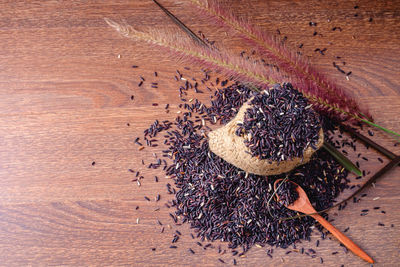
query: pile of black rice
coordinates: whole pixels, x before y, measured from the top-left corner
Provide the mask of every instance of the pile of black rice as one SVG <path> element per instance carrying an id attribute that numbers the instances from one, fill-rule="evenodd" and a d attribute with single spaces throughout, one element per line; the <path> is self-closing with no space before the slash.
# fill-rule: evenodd
<path id="1" fill-rule="evenodd" d="M 299 214 L 286 208 L 281 202 L 275 201 L 273 185 L 275 180 L 283 178 L 296 182 L 305 190 L 315 208 L 321 210 L 332 206 L 335 199 L 343 189 L 348 186 L 347 171 L 332 158 L 330 154 L 323 150 L 317 151 L 310 162 L 297 168 L 289 173 L 268 177 L 249 174 L 224 161 L 209 150 L 207 139 L 207 133 L 210 129 L 206 124 L 225 124 L 236 115 L 238 110 L 246 100 L 257 94 L 245 86 L 238 83 L 216 91 L 209 107 L 198 100 L 187 102 L 180 106 L 186 110 L 177 117 L 174 122 L 164 121 L 160 124 L 157 120 L 150 128 L 145 131 L 145 139 L 150 142 L 159 132 L 163 132 L 164 144 L 170 147 L 163 151 L 163 156 L 170 158 L 173 164 L 164 167 L 167 176 L 174 179 L 176 189 L 167 183 L 168 192 L 176 195 L 171 205 L 176 208 L 175 214 L 171 214 L 175 222 L 183 223 L 188 222 L 200 239 L 209 241 L 220 240 L 228 242 L 228 247 L 234 249 L 242 246 L 243 252 L 238 255 L 244 254 L 251 246 L 257 244 L 263 246 L 267 244 L 284 248 L 296 243 L 302 239 L 309 240 L 315 221 L 309 217 L 292 218 Z M 327 118 L 321 117 L 323 127 L 326 132 L 330 132 L 335 127 Z M 181 94 L 188 89 L 188 85 L 180 88 Z"/>
<path id="2" fill-rule="evenodd" d="M 250 102 L 251 106 L 245 111 L 243 122 L 239 122 L 236 132 L 236 135 L 244 137 L 244 142 L 251 152 L 251 156 L 278 162 L 292 159 L 294 157 L 302 157 L 305 150 L 310 146 L 315 150 L 319 139 L 319 132 L 321 128 L 319 114 L 312 109 L 312 105 L 308 101 L 300 92 L 294 89 L 290 83 L 285 83 L 281 85 L 277 84 L 270 90 L 266 90 L 254 96 Z"/>
<path id="3" fill-rule="evenodd" d="M 276 197 L 280 202 L 286 206 L 288 206 L 292 204 L 298 199 L 299 195 L 296 189 L 297 185 L 290 181 L 286 179 L 276 183 Z"/>

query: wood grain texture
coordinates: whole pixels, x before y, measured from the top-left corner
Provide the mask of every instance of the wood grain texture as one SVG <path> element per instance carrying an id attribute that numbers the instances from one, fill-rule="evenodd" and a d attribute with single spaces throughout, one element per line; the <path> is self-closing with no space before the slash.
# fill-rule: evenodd
<path id="1" fill-rule="evenodd" d="M 231 265 L 230 253 L 220 256 L 216 249 L 202 250 L 190 237 L 188 224 L 178 228 L 183 234 L 176 251 L 169 248 L 175 227 L 168 227 L 172 222 L 163 203 L 172 197 L 166 194 L 165 185 L 169 181 L 159 171 L 149 170 L 140 164 L 142 157 L 148 165 L 152 160 L 152 153 L 162 149 L 139 151 L 133 140 L 156 119 L 174 119 L 179 101 L 176 82 L 172 79 L 176 69 L 184 66 L 159 51 L 150 50 L 146 45 L 124 39 L 106 25 L 103 18 L 123 19 L 142 29 L 153 27 L 177 31 L 175 26 L 150 0 L 120 1 L 1 1 L 0 9 L 0 266 L 44 265 L 107 266 L 115 265 L 154 266 L 177 265 L 209 266 L 222 265 L 217 259 L 221 258 Z M 351 90 L 360 102 L 369 108 L 377 123 L 400 133 L 400 12 L 400 1 L 273 1 L 248 0 L 228 2 L 236 12 L 249 17 L 255 24 L 275 34 L 277 28 L 293 47 L 304 44 L 302 50 L 323 72 Z M 336 227 L 342 231 L 349 226 L 348 236 L 374 258 L 377 266 L 397 266 L 400 243 L 400 219 L 399 206 L 400 168 L 390 172 L 365 193 L 369 194 L 358 204 L 350 203 L 344 211 L 330 211 Z M 279 266 L 320 266 L 319 257 L 329 266 L 368 266 L 357 257 L 344 253 L 336 240 L 322 240 L 315 259 L 296 253 L 286 255 L 283 249 L 275 249 L 272 260 L 265 254 L 265 248 L 252 248 L 245 258 L 238 259 L 238 264 L 244 266 L 274 265 Z M 202 31 L 210 39 L 237 52 L 244 50 L 251 52 L 239 39 L 226 36 L 223 29 L 203 17 L 185 1 L 164 0 L 163 4 L 192 29 Z M 375 158 L 382 156 L 370 149 L 364 153 L 371 159 L 367 162 L 360 161 L 362 168 L 374 172 L 383 165 Z M 373 139 L 400 155 L 400 146 L 394 147 L 393 139 L 376 131 Z M 140 188 L 133 182 L 129 168 L 140 170 L 145 177 Z M 349 81 L 331 65 L 333 61 L 347 63 L 342 68 L 352 72 Z M 159 90 L 149 86 L 137 87 L 140 74 L 150 81 L 159 81 Z M 303 242 L 297 247 L 313 248 L 319 234 L 315 232 L 311 242 Z M 360 216 L 360 210 L 380 206 L 380 210 L 372 211 L 366 216 Z M 201 76 L 200 69 L 195 67 L 185 75 Z M 165 225 L 165 232 L 161 235 L 157 219 Z M 324 57 L 313 50 L 327 47 Z M 170 102 L 171 112 L 167 114 L 162 106 Z M 154 202 L 154 196 L 161 193 L 161 202 Z M 209 100 L 209 94 L 199 95 L 202 100 Z M 309 27 L 309 21 L 318 22 L 317 27 Z M 160 183 L 153 182 L 154 174 L 160 177 Z M 332 31 L 332 27 L 341 27 L 343 32 Z M 191 255 L 187 249 L 191 247 L 197 254 Z M 158 107 L 151 106 L 153 102 L 161 103 Z M 139 69 L 132 69 L 130 65 L 139 65 Z M 145 201 L 144 196 L 150 197 L 152 201 Z M 158 70 L 159 78 L 152 76 Z M 386 226 L 377 226 L 380 221 Z"/>

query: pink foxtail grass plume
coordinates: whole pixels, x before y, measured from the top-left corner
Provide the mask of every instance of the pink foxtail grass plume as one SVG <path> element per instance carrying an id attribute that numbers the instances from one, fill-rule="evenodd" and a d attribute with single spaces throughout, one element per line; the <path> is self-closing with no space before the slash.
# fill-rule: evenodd
<path id="1" fill-rule="evenodd" d="M 217 71 L 226 76 L 245 84 L 247 83 L 265 89 L 281 80 L 280 74 L 269 69 L 258 63 L 250 62 L 238 56 L 232 54 L 226 51 L 211 49 L 207 47 L 197 45 L 191 40 L 187 38 L 182 38 L 173 33 L 167 33 L 152 30 L 148 32 L 144 32 L 136 30 L 132 26 L 120 24 L 112 20 L 106 18 L 105 21 L 123 36 L 132 39 L 146 42 L 151 45 L 164 50 L 179 60 L 194 64 L 198 63 L 207 68 Z"/>
<path id="2" fill-rule="evenodd" d="M 251 24 L 246 19 L 236 17 L 230 9 L 226 6 L 222 7 L 216 0 L 190 0 L 190 2 L 219 24 L 221 24 L 233 34 L 239 33 L 240 37 L 244 39 L 249 46 L 256 49 L 261 57 L 265 57 L 272 63 L 278 66 L 280 70 L 287 73 L 287 81 L 291 82 L 293 86 L 304 94 L 314 104 L 314 108 L 322 112 L 344 119 L 355 119 L 359 120 L 366 119 L 371 120 L 369 113 L 361 109 L 355 100 L 347 95 L 348 94 L 319 72 L 306 60 L 286 47 L 281 40 L 267 34 Z"/>

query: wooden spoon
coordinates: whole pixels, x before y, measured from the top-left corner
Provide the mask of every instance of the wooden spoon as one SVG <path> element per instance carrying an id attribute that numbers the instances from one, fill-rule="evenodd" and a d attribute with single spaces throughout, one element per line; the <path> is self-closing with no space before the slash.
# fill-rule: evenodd
<path id="1" fill-rule="evenodd" d="M 312 217 L 320 223 L 326 229 L 330 232 L 344 245 L 357 256 L 370 263 L 374 263 L 373 259 L 369 256 L 351 240 L 331 224 L 316 212 L 316 211 L 312 206 L 304 190 L 296 183 L 291 182 L 297 186 L 296 189 L 298 193 L 299 198 L 291 204 L 285 207 L 292 210 L 304 213 Z M 277 184 L 283 180 L 279 179 L 275 181 L 274 186 L 275 192 L 277 189 Z M 276 195 L 278 200 L 279 202 L 279 197 L 280 196 Z"/>

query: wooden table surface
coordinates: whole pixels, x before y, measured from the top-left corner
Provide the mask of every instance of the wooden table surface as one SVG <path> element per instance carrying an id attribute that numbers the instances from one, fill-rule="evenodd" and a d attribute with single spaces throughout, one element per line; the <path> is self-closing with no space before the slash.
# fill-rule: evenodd
<path id="1" fill-rule="evenodd" d="M 190 265 L 197 266 L 232 265 L 231 253 L 218 254 L 218 244 L 225 250 L 227 244 L 215 242 L 216 249 L 203 250 L 191 239 L 189 225 L 174 226 L 164 202 L 173 198 L 165 192 L 167 180 L 160 170 L 150 170 L 141 164 L 141 158 L 147 164 L 152 161 L 152 154 L 163 148 L 147 149 L 140 152 L 133 141 L 155 120 L 174 119 L 180 102 L 174 77 L 176 69 L 184 71 L 182 62 L 144 44 L 122 38 L 103 21 L 105 17 L 127 22 L 141 29 L 153 28 L 172 31 L 183 35 L 151 0 L 85 1 L 1 1 L 0 6 L 0 266 L 52 265 L 135 265 Z M 273 34 L 279 30 L 293 49 L 303 43 L 301 50 L 327 75 L 340 85 L 350 89 L 362 105 L 367 107 L 377 123 L 400 133 L 400 1 L 275 1 L 247 0 L 229 3 L 237 14 L 250 17 L 252 22 Z M 398 166 L 365 192 L 369 194 L 358 204 L 349 203 L 345 210 L 329 212 L 339 230 L 350 227 L 347 234 L 376 260 L 376 266 L 397 266 L 400 252 L 400 220 L 399 205 L 400 169 Z M 266 255 L 265 248 L 254 247 L 237 263 L 242 266 L 320 266 L 320 256 L 328 266 L 369 266 L 351 253 L 346 255 L 336 240 L 325 239 L 315 248 L 320 233 L 313 232 L 311 242 L 304 241 L 297 247 L 314 248 L 318 257 L 313 258 L 297 253 L 286 254 L 284 249 L 275 249 L 272 259 Z M 163 4 L 195 31 L 201 31 L 211 40 L 238 53 L 243 50 L 251 52 L 239 39 L 228 34 L 184 1 L 162 0 Z M 362 168 L 373 173 L 383 166 L 376 157 L 385 158 L 373 150 L 363 151 L 370 161 L 360 161 Z M 400 146 L 394 147 L 394 139 L 375 130 L 373 139 L 399 155 Z M 140 170 L 144 177 L 141 188 L 131 181 L 133 176 L 129 168 Z M 148 85 L 138 87 L 139 75 L 160 83 L 157 90 Z M 176 228 L 183 233 L 176 250 L 168 248 Z M 347 72 L 352 71 L 349 81 L 331 65 L 334 60 Z M 201 77 L 200 68 L 196 66 L 185 72 L 186 77 Z M 157 219 L 165 225 L 165 232 L 161 234 Z M 168 102 L 172 111 L 167 115 L 163 107 Z M 359 216 L 363 209 L 371 209 L 367 216 Z M 325 56 L 313 50 L 326 48 Z M 161 193 L 161 201 L 155 203 L 154 196 Z M 160 183 L 153 181 L 154 174 L 160 177 Z M 317 22 L 317 27 L 309 26 L 310 21 Z M 332 27 L 340 27 L 343 31 L 333 31 Z M 155 70 L 160 74 L 156 79 L 152 74 Z M 189 253 L 187 248 L 193 248 L 195 255 Z M 219 262 L 218 257 L 226 261 L 225 265 Z M 150 196 L 150 202 L 144 200 L 144 196 Z M 207 101 L 209 94 L 200 97 Z M 371 210 L 378 205 L 381 210 Z M 131 65 L 140 65 L 136 70 Z M 155 101 L 161 105 L 152 106 Z"/>

